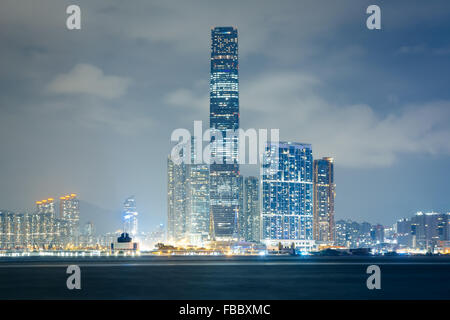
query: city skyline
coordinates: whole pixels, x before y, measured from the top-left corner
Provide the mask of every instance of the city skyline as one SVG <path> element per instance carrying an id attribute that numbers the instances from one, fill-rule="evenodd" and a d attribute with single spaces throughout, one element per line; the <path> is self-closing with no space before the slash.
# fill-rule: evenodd
<path id="1" fill-rule="evenodd" d="M 121 301 L 139 302 L 145 310 L 164 314 L 165 318 L 292 318 L 304 300 L 306 308 L 322 312 L 324 304 L 350 315 L 354 303 L 380 307 L 400 301 L 395 313 L 404 316 L 411 303 L 426 302 L 434 311 L 450 299 L 450 155 L 450 1 L 446 0 L 321 0 L 135 0 L 128 2 L 121 0 L 0 0 L 0 300 L 34 303 L 111 301 L 118 306 Z"/>
<path id="2" fill-rule="evenodd" d="M 387 224 L 420 211 L 447 211 L 448 203 L 441 191 L 449 189 L 448 143 L 449 129 L 447 74 L 438 71 L 448 68 L 448 44 L 434 36 L 436 30 L 448 30 L 448 10 L 429 7 L 403 8 L 401 4 L 387 4 L 384 8 L 382 38 L 364 29 L 366 3 L 319 6 L 307 1 L 301 4 L 289 1 L 277 8 L 269 4 L 260 4 L 261 18 L 245 17 L 251 8 L 245 4 L 238 5 L 243 14 L 236 16 L 226 10 L 218 17 L 213 11 L 224 8 L 217 2 L 210 9 L 200 8 L 192 16 L 197 24 L 191 28 L 164 28 L 182 14 L 182 6 L 160 5 L 170 13 L 159 19 L 136 18 L 137 23 L 150 23 L 146 33 L 137 33 L 134 25 L 122 26 L 131 36 L 112 26 L 107 34 L 101 27 L 107 11 L 119 21 L 129 13 L 121 4 L 81 4 L 87 18 L 96 14 L 78 35 L 59 30 L 60 20 L 45 13 L 64 12 L 63 6 L 42 4 L 42 8 L 36 11 L 36 20 L 27 21 L 24 6 L 15 4 L 17 23 L 0 13 L 7 32 L 0 34 L 5 49 L 0 53 L 2 68 L 1 126 L 2 164 L 0 173 L 3 178 L 0 195 L 0 208 L 13 211 L 31 211 L 35 200 L 51 195 L 75 192 L 80 195 L 81 214 L 86 221 L 101 215 L 120 227 L 121 204 L 130 193 L 139 200 L 140 226 L 148 230 L 165 220 L 165 160 L 170 148 L 169 139 L 172 129 L 188 126 L 194 120 L 206 120 L 208 111 L 208 35 L 211 25 L 236 25 L 242 38 L 240 50 L 241 104 L 241 127 L 279 126 L 282 140 L 311 142 L 315 159 L 330 155 L 336 159 L 335 175 L 339 185 L 335 207 L 336 221 L 343 218 Z M 131 46 L 134 50 L 114 50 L 105 38 L 114 37 L 125 47 Z M 104 87 L 89 90 L 82 86 L 67 86 L 80 83 L 80 79 L 86 82 L 99 81 Z M 308 19 L 304 11 L 323 17 L 320 25 Z M 48 41 L 33 35 L 37 32 L 49 32 Z M 16 23 L 24 24 L 29 33 L 19 33 Z M 245 175 L 257 175 L 252 169 L 241 166 Z M 278 23 L 276 17 L 284 14 L 286 25 Z M 13 70 L 6 63 L 10 58 L 18 68 Z M 288 15 L 289 11 L 300 12 L 301 17 Z M 428 61 L 423 67 L 417 66 L 417 61 Z M 381 204 L 373 193 L 386 200 Z M 308 4 L 306 10 L 291 10 L 302 8 L 302 4 Z M 413 22 L 419 32 L 411 32 Z M 403 19 L 392 18 L 393 11 Z M 428 21 L 431 12 L 434 23 Z"/>

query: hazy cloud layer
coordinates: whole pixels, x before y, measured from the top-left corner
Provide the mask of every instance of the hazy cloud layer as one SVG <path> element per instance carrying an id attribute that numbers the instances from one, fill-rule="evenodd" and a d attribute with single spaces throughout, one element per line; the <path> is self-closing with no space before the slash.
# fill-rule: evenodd
<path id="1" fill-rule="evenodd" d="M 423 153 L 450 155 L 450 101 L 440 101 L 417 105 L 403 106 L 383 116 L 378 115 L 372 107 L 364 104 L 342 105 L 322 98 L 320 94 L 321 81 L 313 76 L 296 73 L 273 73 L 261 78 L 257 78 L 242 86 L 241 103 L 246 108 L 246 112 L 254 115 L 245 123 L 255 128 L 279 128 L 281 140 L 300 141 L 313 144 L 314 154 L 319 157 L 326 156 L 334 157 L 339 165 L 350 167 L 384 167 L 392 165 L 403 154 Z M 179 89 L 168 95 L 167 102 L 195 114 L 200 110 L 207 109 L 207 100 L 196 97 L 194 92 L 186 89 Z"/>

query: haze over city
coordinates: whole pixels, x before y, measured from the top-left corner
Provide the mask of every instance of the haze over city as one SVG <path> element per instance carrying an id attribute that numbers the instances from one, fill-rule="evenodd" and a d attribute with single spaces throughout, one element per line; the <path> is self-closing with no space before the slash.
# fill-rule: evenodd
<path id="1" fill-rule="evenodd" d="M 342 1 L 325 5 L 312 1 L 286 1 L 279 3 L 251 1 L 208 2 L 136 1 L 131 6 L 117 0 L 101 4 L 78 0 L 83 16 L 82 30 L 69 33 L 65 27 L 65 8 L 70 2 L 41 1 L 37 4 L 30 1 L 5 1 L 0 16 L 0 91 L 0 124 L 1 162 L 0 209 L 32 211 L 36 200 L 76 192 L 81 200 L 81 220 L 94 220 L 99 231 L 109 231 L 120 226 L 123 200 L 135 194 L 141 230 L 149 230 L 159 223 L 166 223 L 166 159 L 171 149 L 170 134 L 176 128 L 193 129 L 193 120 L 202 120 L 208 127 L 210 29 L 217 25 L 233 25 L 239 29 L 240 123 L 241 128 L 280 128 L 280 139 L 311 143 L 315 158 L 329 156 L 335 158 L 336 219 L 348 218 L 388 224 L 419 211 L 448 211 L 450 132 L 450 95 L 449 90 L 450 44 L 444 35 L 450 31 L 450 4 L 417 3 L 410 7 L 408 0 L 383 4 L 383 30 L 374 33 L 365 28 L 365 10 L 370 1 Z M 244 174 L 258 174 L 256 166 L 243 168 Z"/>

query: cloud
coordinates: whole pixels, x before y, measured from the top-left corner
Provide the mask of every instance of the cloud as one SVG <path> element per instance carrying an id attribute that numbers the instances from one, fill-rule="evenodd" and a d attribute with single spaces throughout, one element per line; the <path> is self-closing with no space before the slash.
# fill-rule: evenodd
<path id="1" fill-rule="evenodd" d="M 250 82 L 250 86 L 242 88 L 241 105 L 252 110 L 241 116 L 243 120 L 251 112 L 256 115 L 250 123 L 255 126 L 260 124 L 269 127 L 280 128 L 280 134 L 282 139 L 312 143 L 316 156 L 334 156 L 340 165 L 351 167 L 384 167 L 393 165 L 401 153 L 450 154 L 450 129 L 448 125 L 450 118 L 450 101 L 433 102 L 420 105 L 405 106 L 384 116 L 378 115 L 371 106 L 365 104 L 343 105 L 323 99 L 320 95 L 321 81 L 311 76 L 292 73 L 278 73 Z"/>
<path id="2" fill-rule="evenodd" d="M 184 88 L 182 88 L 168 93 L 165 98 L 165 102 L 173 106 L 178 107 L 182 107 L 189 106 L 190 111 L 196 110 L 202 112 L 208 109 L 209 103 L 209 98 L 206 94 L 201 96 L 196 94 L 191 90 Z"/>
<path id="3" fill-rule="evenodd" d="M 150 221 L 159 223 L 165 211 L 165 158 L 170 149 L 170 132 L 177 127 L 192 128 L 192 120 L 206 119 L 209 114 L 208 96 L 210 28 L 216 25 L 235 25 L 239 31 L 241 91 L 241 127 L 246 128 L 281 128 L 282 139 L 312 142 L 315 156 L 334 155 L 338 166 L 357 167 L 403 165 L 377 171 L 345 170 L 345 176 L 339 170 L 339 212 L 356 216 L 397 215 L 400 208 L 381 208 L 389 201 L 410 203 L 411 193 L 421 199 L 428 196 L 430 201 L 422 200 L 421 206 L 434 203 L 435 191 L 418 192 L 398 188 L 393 201 L 388 191 L 380 194 L 386 201 L 374 203 L 369 210 L 363 195 L 372 192 L 371 186 L 404 181 L 405 167 L 417 169 L 419 175 L 433 177 L 433 172 L 443 169 L 432 185 L 445 189 L 448 179 L 447 168 L 438 161 L 424 159 L 427 171 L 418 165 L 412 154 L 443 154 L 448 152 L 448 103 L 444 101 L 418 105 L 405 105 L 405 101 L 426 101 L 449 98 L 444 84 L 448 82 L 447 64 L 444 36 L 448 27 L 450 2 L 440 1 L 433 4 L 417 1 L 412 5 L 403 1 L 385 3 L 381 21 L 386 32 L 373 34 L 365 28 L 367 1 L 341 1 L 287 0 L 282 2 L 251 0 L 210 1 L 136 0 L 131 6 L 120 0 L 97 1 L 79 0 L 82 11 L 82 31 L 70 32 L 65 27 L 67 1 L 2 0 L 0 19 L 2 49 L 0 53 L 0 124 L 2 143 L 1 176 L 10 184 L 2 186 L 0 201 L 4 207 L 19 208 L 24 205 L 24 199 L 32 200 L 45 190 L 50 194 L 63 188 L 77 189 L 84 199 L 110 209 L 120 205 L 129 192 L 144 194 L 139 201 L 143 227 Z M 51 92 L 49 83 L 59 75 L 68 74 L 77 62 L 88 62 L 101 79 L 126 76 L 134 80 L 123 91 L 109 88 L 99 95 L 94 92 L 103 86 L 88 84 L 85 76 L 75 93 L 72 85 Z M 427 51 L 402 60 L 392 55 L 401 45 L 444 46 L 431 57 Z M 377 172 L 356 187 L 347 181 L 358 179 L 360 174 Z M 298 71 L 303 73 L 272 73 L 276 70 Z"/>
<path id="4" fill-rule="evenodd" d="M 450 54 L 450 47 L 439 47 L 433 48 L 429 46 L 424 44 L 419 44 L 421 45 L 403 46 L 402 46 L 397 50 L 397 54 L 424 54 L 426 53 L 436 55 L 446 55 Z"/>
<path id="5" fill-rule="evenodd" d="M 112 99 L 120 97 L 125 94 L 131 81 L 130 79 L 116 76 L 110 76 L 104 75 L 103 71 L 97 67 L 89 64 L 76 64 L 74 68 L 67 73 L 58 75 L 48 84 L 47 88 L 48 92 L 56 94 L 85 94 L 107 99 Z"/>
<path id="6" fill-rule="evenodd" d="M 111 130 L 111 128 L 117 133 L 124 136 L 137 136 L 147 134 L 155 125 L 154 119 L 150 116 L 137 111 L 135 107 L 131 106 L 127 106 L 128 113 L 122 109 L 112 108 L 111 106 L 97 103 L 88 102 L 81 111 L 77 108 L 77 113 L 80 122 L 87 127 L 94 129 L 99 128 L 105 130 Z"/>
<path id="7" fill-rule="evenodd" d="M 362 104 L 342 105 L 322 98 L 320 93 L 323 83 L 317 78 L 311 75 L 287 72 L 267 74 L 263 77 L 251 80 L 241 86 L 241 126 L 245 129 L 252 128 L 279 128 L 281 140 L 312 143 L 315 157 L 333 156 L 340 165 L 347 167 L 387 167 L 393 165 L 402 153 L 450 154 L 450 129 L 448 125 L 450 118 L 450 101 L 431 102 L 426 104 L 404 106 L 397 111 L 383 116 L 378 115 L 370 105 Z M 186 112 L 195 112 L 201 104 L 192 91 L 185 89 L 173 91 L 167 101 L 179 107 L 184 106 Z"/>

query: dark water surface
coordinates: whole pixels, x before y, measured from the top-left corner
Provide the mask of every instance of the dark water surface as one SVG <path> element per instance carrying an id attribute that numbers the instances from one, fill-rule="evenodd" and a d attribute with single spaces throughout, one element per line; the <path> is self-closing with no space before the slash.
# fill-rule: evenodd
<path id="1" fill-rule="evenodd" d="M 87 257 L 83 258 L 39 257 L 0 258 L 0 299 L 450 299 L 450 257 L 289 257 L 156 257 L 142 256 L 137 258 L 114 257 Z M 68 290 L 66 286 L 66 267 L 76 263 L 81 269 L 81 290 Z M 381 290 L 367 290 L 366 283 L 368 276 L 366 270 L 371 263 L 381 267 Z"/>

